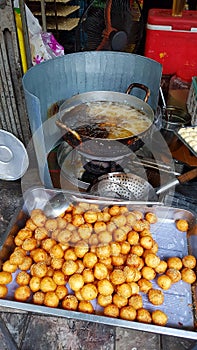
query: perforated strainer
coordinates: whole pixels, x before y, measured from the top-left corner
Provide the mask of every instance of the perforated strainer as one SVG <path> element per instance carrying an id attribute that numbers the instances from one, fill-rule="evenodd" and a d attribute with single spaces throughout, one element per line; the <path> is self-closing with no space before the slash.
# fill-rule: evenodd
<path id="1" fill-rule="evenodd" d="M 130 200 L 157 201 L 158 199 L 158 195 L 163 193 L 176 185 L 182 183 L 189 181 L 197 176 L 197 167 L 188 172 L 179 176 L 176 178 L 171 180 L 167 183 L 156 190 L 151 186 L 149 182 L 138 176 L 134 174 L 128 173 L 119 173 L 115 172 L 113 173 L 109 173 L 100 177 L 97 182 L 91 187 L 89 191 L 91 194 L 103 196 L 118 197 Z"/>

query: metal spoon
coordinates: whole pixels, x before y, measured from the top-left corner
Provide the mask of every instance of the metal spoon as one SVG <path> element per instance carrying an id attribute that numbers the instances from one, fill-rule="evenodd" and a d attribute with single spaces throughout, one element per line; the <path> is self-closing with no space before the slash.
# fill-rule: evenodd
<path id="1" fill-rule="evenodd" d="M 69 207 L 70 203 L 65 195 L 61 192 L 59 193 L 58 193 L 47 202 L 44 207 L 43 210 L 46 216 L 50 218 L 54 218 L 60 215 Z"/>

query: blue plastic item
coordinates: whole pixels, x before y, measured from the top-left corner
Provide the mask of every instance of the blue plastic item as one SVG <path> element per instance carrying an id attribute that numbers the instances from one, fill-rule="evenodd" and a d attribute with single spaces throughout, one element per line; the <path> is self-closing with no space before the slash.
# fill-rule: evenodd
<path id="1" fill-rule="evenodd" d="M 69 54 L 44 62 L 29 69 L 23 77 L 23 85 L 30 124 L 38 164 L 40 179 L 46 188 L 53 188 L 47 162 L 47 156 L 57 142 L 61 137 L 61 132 L 55 123 L 55 117 L 48 121 L 47 118 L 47 112 L 54 103 L 67 99 L 77 94 L 90 91 L 108 91 L 125 92 L 128 86 L 132 83 L 141 83 L 149 87 L 151 93 L 148 103 L 155 112 L 157 107 L 162 70 L 161 64 L 151 59 L 136 54 L 106 51 L 95 51 L 93 52 L 82 52 Z M 132 94 L 143 100 L 143 91 L 137 89 L 133 89 Z"/>

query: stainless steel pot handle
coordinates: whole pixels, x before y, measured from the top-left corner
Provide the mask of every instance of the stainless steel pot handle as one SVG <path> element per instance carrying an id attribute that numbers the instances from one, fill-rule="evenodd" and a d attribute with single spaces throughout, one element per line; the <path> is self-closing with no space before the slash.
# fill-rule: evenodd
<path id="1" fill-rule="evenodd" d="M 146 86 L 144 84 L 138 83 L 131 83 L 128 87 L 126 91 L 126 94 L 130 94 L 131 90 L 134 88 L 138 88 L 144 90 L 146 94 L 145 93 L 144 102 L 147 102 L 150 96 L 150 89 Z"/>

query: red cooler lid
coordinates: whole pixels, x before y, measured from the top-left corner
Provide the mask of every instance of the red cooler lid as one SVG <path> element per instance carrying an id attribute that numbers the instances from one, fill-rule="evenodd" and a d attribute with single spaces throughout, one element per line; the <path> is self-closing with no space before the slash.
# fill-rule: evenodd
<path id="1" fill-rule="evenodd" d="M 197 11 L 191 11 L 189 10 L 183 11 L 183 15 L 180 17 L 172 16 L 172 10 L 170 9 L 150 9 L 148 13 L 148 24 L 157 26 L 160 25 L 167 26 L 171 26 L 173 30 L 184 30 L 191 31 L 193 27 L 194 28 L 195 28 L 197 33 Z"/>

